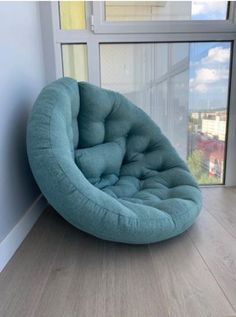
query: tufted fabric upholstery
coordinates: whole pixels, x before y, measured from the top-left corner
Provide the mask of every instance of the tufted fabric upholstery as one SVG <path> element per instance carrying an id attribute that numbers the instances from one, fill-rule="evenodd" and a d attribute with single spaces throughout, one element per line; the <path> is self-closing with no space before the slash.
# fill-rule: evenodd
<path id="1" fill-rule="evenodd" d="M 168 140 L 161 132 L 157 125 L 141 110 L 120 94 L 82 82 L 78 83 L 71 78 L 62 78 L 43 89 L 35 104 L 29 120 L 27 132 L 27 146 L 29 161 L 37 183 L 48 200 L 61 215 L 75 226 L 98 237 L 109 240 L 130 243 L 150 243 L 166 239 L 182 233 L 193 223 L 201 208 L 201 194 L 196 182 L 186 166 Z"/>

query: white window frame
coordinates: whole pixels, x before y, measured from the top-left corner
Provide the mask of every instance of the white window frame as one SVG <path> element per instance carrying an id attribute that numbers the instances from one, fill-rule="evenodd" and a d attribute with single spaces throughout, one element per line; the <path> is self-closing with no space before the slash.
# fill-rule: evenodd
<path id="1" fill-rule="evenodd" d="M 185 33 L 192 32 L 190 33 L 209 32 L 213 33 L 224 32 L 235 32 L 235 3 L 231 1 L 229 8 L 228 20 L 205 20 L 197 21 L 199 20 L 189 21 L 124 21 L 106 21 L 105 16 L 105 10 L 104 1 L 97 1 L 93 3 L 93 27 L 95 33 L 165 33 Z"/>
<path id="2" fill-rule="evenodd" d="M 219 41 L 232 41 L 232 60 L 231 71 L 230 87 L 236 87 L 236 3 L 231 1 L 228 20 L 222 21 L 170 21 L 118 22 L 106 22 L 104 18 L 104 1 L 86 2 L 86 16 L 87 30 L 60 30 L 59 6 L 57 2 L 39 2 L 40 10 L 46 70 L 46 77 L 48 82 L 54 80 L 63 76 L 62 57 L 62 44 L 87 44 L 88 60 L 88 81 L 93 84 L 100 86 L 100 58 L 99 45 L 102 43 L 131 43 L 186 42 Z M 209 185 L 212 186 L 236 186 L 236 89 L 230 89 L 228 108 L 228 120 L 225 171 L 225 181 L 224 185 Z"/>

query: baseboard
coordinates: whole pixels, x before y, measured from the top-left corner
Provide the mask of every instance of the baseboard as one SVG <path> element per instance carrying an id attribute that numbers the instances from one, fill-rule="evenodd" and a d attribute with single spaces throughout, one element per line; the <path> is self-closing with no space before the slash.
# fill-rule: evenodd
<path id="1" fill-rule="evenodd" d="M 34 202 L 26 212 L 25 214 L 5 238 L 0 242 L 0 273 L 12 257 L 27 235 L 47 205 L 47 200 L 43 197 L 42 193 Z"/>

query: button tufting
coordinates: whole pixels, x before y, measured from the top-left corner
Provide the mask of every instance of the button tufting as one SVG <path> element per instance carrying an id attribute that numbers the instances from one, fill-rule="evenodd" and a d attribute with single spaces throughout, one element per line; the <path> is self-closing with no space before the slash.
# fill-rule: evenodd
<path id="1" fill-rule="evenodd" d="M 201 194 L 195 181 L 184 163 L 155 123 L 141 110 L 121 95 L 86 83 L 78 83 L 72 79 L 64 78 L 48 86 L 37 100 L 37 104 L 30 119 L 27 145 L 29 158 L 36 175 L 38 183 L 45 189 L 44 194 L 54 206 L 59 208 L 62 215 L 77 227 L 100 238 L 121 242 L 132 243 L 149 243 L 163 240 L 181 233 L 193 223 L 201 207 Z M 76 99 L 72 115 L 71 105 L 68 98 L 72 92 Z M 66 157 L 72 147 L 75 155 Z M 45 98 L 51 102 L 50 107 L 45 104 Z M 45 147 L 50 151 L 41 151 Z M 41 125 L 45 129 L 38 129 Z M 42 110 L 45 115 L 41 116 Z"/>

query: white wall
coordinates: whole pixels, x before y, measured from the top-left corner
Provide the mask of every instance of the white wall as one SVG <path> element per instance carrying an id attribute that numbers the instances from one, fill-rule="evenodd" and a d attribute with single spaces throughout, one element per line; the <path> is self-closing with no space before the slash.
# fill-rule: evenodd
<path id="1" fill-rule="evenodd" d="M 38 2 L 23 2 L 0 2 L 0 242 L 3 240 L 24 215 L 28 209 L 40 194 L 31 174 L 27 160 L 25 140 L 26 124 L 28 114 L 33 103 L 45 82 L 42 45 L 40 25 L 39 6 Z"/>

